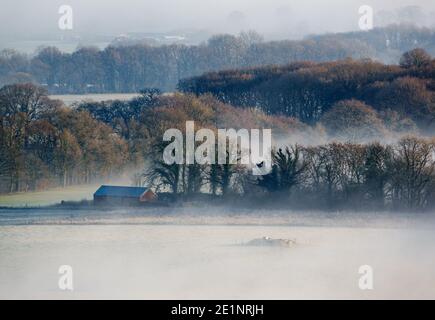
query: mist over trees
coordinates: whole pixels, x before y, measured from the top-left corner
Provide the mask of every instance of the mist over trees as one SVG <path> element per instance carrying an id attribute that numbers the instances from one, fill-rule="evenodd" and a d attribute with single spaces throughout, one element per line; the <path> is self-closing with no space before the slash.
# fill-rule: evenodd
<path id="1" fill-rule="evenodd" d="M 178 94 L 172 97 L 164 97 L 159 107 L 148 109 L 143 113 L 144 119 L 140 122 L 145 123 L 150 133 L 148 137 L 150 152 L 147 156 L 147 165 L 143 175 L 144 183 L 154 187 L 158 190 L 172 193 L 177 198 L 194 199 L 206 195 L 210 201 L 221 198 L 225 201 L 246 202 L 257 206 L 325 209 L 332 210 L 340 209 L 401 210 L 430 210 L 434 207 L 435 149 L 434 140 L 410 136 L 405 136 L 394 143 L 384 143 L 376 142 L 376 137 L 372 136 L 373 142 L 360 143 L 342 142 L 323 142 L 323 129 L 306 125 L 294 118 L 269 116 L 263 112 L 253 108 L 239 109 L 219 102 L 210 96 L 195 96 Z M 184 132 L 186 120 L 194 120 L 196 129 L 203 128 L 216 129 L 221 127 L 232 128 L 272 128 L 274 143 L 272 154 L 272 172 L 264 176 L 253 176 L 250 168 L 239 164 L 169 165 L 163 162 L 162 156 L 164 147 L 168 144 L 159 139 L 163 134 L 165 128 L 177 128 Z M 368 123 L 365 128 L 372 127 L 374 131 L 380 126 L 387 131 L 380 119 L 374 117 L 373 123 Z M 369 108 L 359 102 L 345 101 L 337 107 L 349 105 L 364 109 Z M 304 144 L 292 142 L 292 138 Z"/>
<path id="2" fill-rule="evenodd" d="M 353 209 L 358 205 L 361 209 L 428 210 L 433 208 L 433 185 L 435 175 L 434 140 L 411 136 L 405 136 L 394 143 L 370 142 L 366 143 L 326 142 L 325 133 L 321 128 L 306 125 L 294 118 L 270 116 L 257 109 L 249 108 L 240 109 L 220 102 L 208 95 L 198 96 L 178 94 L 172 96 L 157 96 L 145 105 L 143 110 L 134 120 L 138 125 L 128 145 L 142 146 L 144 152 L 141 156 L 145 167 L 140 181 L 160 191 L 173 193 L 174 197 L 191 199 L 203 195 L 237 201 L 244 199 L 249 202 L 259 201 L 258 205 L 274 206 L 276 202 L 289 207 L 328 209 Z M 220 128 L 272 128 L 274 143 L 272 172 L 267 176 L 254 177 L 247 166 L 226 164 L 204 165 L 169 165 L 163 162 L 162 156 L 165 145 L 161 138 L 167 128 L 176 128 L 183 132 L 187 120 L 194 120 L 196 129 L 207 128 L 216 130 Z M 360 124 L 364 129 L 375 133 L 370 137 L 374 141 L 378 139 L 377 130 L 389 130 L 371 109 L 367 111 L 373 113 L 371 122 Z M 351 100 L 339 103 L 338 107 L 360 108 L 367 112 L 365 104 Z M 98 112 L 90 112 L 95 116 L 111 112 L 112 106 L 99 104 Z M 361 120 L 343 115 L 358 124 Z M 89 103 L 80 107 L 90 109 Z M 115 125 L 117 121 L 107 120 Z"/>
<path id="3" fill-rule="evenodd" d="M 308 61 L 321 62 L 344 59 L 350 57 L 355 59 L 370 58 L 388 63 L 398 63 L 402 53 L 418 47 L 423 48 L 431 54 L 435 54 L 434 30 L 398 25 L 381 28 L 377 28 L 368 32 L 356 32 L 307 37 L 303 40 L 293 41 L 288 40 L 265 42 L 256 32 L 245 32 L 238 36 L 226 35 L 213 36 L 204 44 L 191 46 L 177 45 L 152 46 L 144 44 L 121 46 L 112 45 L 102 50 L 91 47 L 78 48 L 74 53 L 65 53 L 54 47 L 41 48 L 34 56 L 29 57 L 13 50 L 4 50 L 0 52 L 0 85 L 32 82 L 45 86 L 50 93 L 74 93 L 137 92 L 144 87 L 157 88 L 163 91 L 174 91 L 181 79 L 198 76 L 206 72 L 269 65 L 282 65 L 298 61 Z"/>
<path id="4" fill-rule="evenodd" d="M 381 117 L 385 120 L 388 126 L 388 118 L 395 118 L 394 125 L 397 130 L 407 130 L 416 125 L 423 131 L 433 132 L 435 111 L 435 61 L 423 49 L 415 49 L 404 54 L 401 60 L 401 65 L 387 65 L 369 60 L 357 60 L 347 59 L 338 61 L 318 63 L 310 62 L 298 62 L 282 66 L 270 66 L 214 72 L 180 81 L 179 87 L 181 91 L 200 95 L 210 93 L 222 102 L 241 107 L 255 107 L 270 115 L 282 115 L 294 117 L 306 123 L 312 124 L 322 121 L 329 130 L 351 128 L 356 129 L 366 123 L 378 123 L 375 134 L 379 134 L 383 131 Z"/>
<path id="5" fill-rule="evenodd" d="M 435 141 L 424 137 L 433 135 L 435 116 L 435 61 L 429 53 L 431 32 L 421 29 L 414 33 L 414 39 L 421 36 L 417 42 L 428 49 L 416 48 L 403 27 L 384 28 L 383 33 L 403 31 L 400 41 L 388 35 L 387 48 L 383 51 L 375 46 L 365 50 L 370 41 L 383 39 L 379 28 L 370 32 L 312 37 L 302 41 L 264 42 L 256 33 L 245 33 L 237 37 L 226 35 L 213 37 L 206 44 L 198 46 L 111 46 L 102 51 L 94 48 L 82 48 L 71 54 L 65 54 L 54 48 L 44 48 L 31 59 L 9 49 L 0 53 L 0 81 L 7 84 L 0 88 L 0 193 L 41 190 L 54 187 L 91 183 L 128 175 L 135 185 L 148 185 L 177 199 L 191 199 L 202 197 L 211 200 L 233 201 L 258 205 L 337 210 L 356 208 L 378 210 L 433 210 L 435 197 Z M 161 141 L 166 129 L 175 128 L 184 132 L 186 121 L 195 121 L 196 129 L 243 128 L 272 129 L 274 145 L 272 152 L 272 172 L 264 176 L 253 176 L 248 167 L 240 164 L 192 165 L 167 165 L 161 157 L 166 144 Z M 49 92 L 140 92 L 139 96 L 129 101 L 84 102 L 69 108 L 47 96 Z M 368 59 L 346 58 L 372 56 L 403 47 L 412 49 L 401 54 L 394 66 Z M 179 92 L 163 95 L 166 90 L 174 90 L 177 85 Z"/>
<path id="6" fill-rule="evenodd" d="M 339 102 L 331 111 L 330 122 L 350 130 L 355 124 L 357 134 L 363 134 L 366 142 L 370 137 L 373 142 L 362 143 L 340 142 L 327 142 L 327 134 L 321 126 L 310 126 L 290 117 L 268 115 L 256 108 L 236 108 L 218 101 L 210 95 L 197 96 L 181 94 L 170 96 L 156 96 L 143 105 L 143 109 L 134 116 L 135 132 L 129 136 L 129 145 L 142 147 L 137 149 L 144 151 L 141 156 L 145 168 L 136 183 L 154 187 L 157 191 L 172 193 L 175 198 L 194 199 L 206 195 L 210 201 L 222 198 L 230 201 L 254 203 L 267 206 L 284 205 L 294 208 L 341 209 L 404 210 L 428 210 L 433 208 L 434 159 L 434 140 L 405 135 L 395 143 L 376 143 L 380 132 L 397 136 L 399 132 L 389 132 L 390 129 L 401 125 L 390 123 L 403 120 L 396 116 L 389 117 L 390 124 L 385 124 L 383 119 L 372 109 L 360 102 L 351 100 Z M 274 143 L 272 172 L 266 176 L 254 177 L 247 166 L 225 164 L 205 165 L 193 164 L 169 165 L 164 162 L 162 156 L 166 143 L 161 140 L 165 130 L 169 128 L 176 128 L 184 132 L 185 122 L 194 119 L 196 130 L 207 128 L 214 130 L 221 128 L 272 128 Z M 84 104 L 79 108 L 89 110 L 93 116 L 104 120 L 116 130 L 118 121 L 110 115 L 119 102 Z M 359 118 L 358 111 L 370 113 L 368 120 Z M 129 110 L 128 103 L 124 103 L 124 110 Z M 353 130 L 346 139 L 352 136 Z M 327 115 L 323 121 L 329 120 Z M 366 129 L 371 135 L 367 136 Z"/>
<path id="7" fill-rule="evenodd" d="M 42 190 L 51 187 L 93 183 L 127 174 L 135 185 L 148 185 L 158 191 L 172 194 L 173 199 L 193 199 L 206 196 L 209 201 L 219 200 L 258 205 L 334 210 L 356 208 L 378 210 L 430 210 L 434 207 L 435 177 L 435 140 L 406 135 L 392 143 L 368 142 L 328 142 L 329 124 L 347 129 L 354 127 L 358 135 L 368 129 L 373 141 L 380 130 L 398 135 L 390 130 L 398 125 L 388 124 L 372 109 L 363 103 L 355 100 L 344 100 L 338 103 L 325 115 L 320 124 L 311 126 L 291 117 L 269 115 L 257 108 L 241 108 L 222 103 L 211 95 L 174 94 L 165 96 L 154 90 L 143 90 L 139 97 L 130 101 L 86 102 L 72 108 L 64 107 L 62 102 L 48 99 L 45 89 L 31 84 L 5 85 L 0 91 L 0 193 Z M 186 121 L 195 121 L 196 130 L 203 128 L 215 130 L 219 128 L 271 128 L 273 133 L 272 172 L 264 176 L 253 176 L 250 168 L 241 164 L 169 165 L 163 162 L 163 150 L 168 143 L 162 141 L 163 134 L 169 127 L 185 131 Z M 400 121 L 401 117 L 388 117 L 390 122 Z"/>
<path id="8" fill-rule="evenodd" d="M 171 127 L 181 127 L 190 117 L 211 126 L 215 124 L 237 124 L 237 128 L 241 126 L 251 127 L 263 125 L 275 127 L 278 133 L 286 134 L 307 127 L 294 119 L 276 119 L 254 110 L 244 110 L 224 105 L 209 96 L 198 98 L 188 95 L 162 96 L 157 89 L 142 90 L 140 96 L 127 102 L 117 101 L 97 103 L 83 103 L 73 108 L 66 107 L 59 101 L 49 99 L 44 88 L 27 83 L 3 86 L 0 90 L 0 193 L 42 190 L 51 187 L 93 183 L 117 177 L 129 171 L 141 173 L 146 165 L 156 155 L 155 141 L 160 141 L 165 130 Z"/>

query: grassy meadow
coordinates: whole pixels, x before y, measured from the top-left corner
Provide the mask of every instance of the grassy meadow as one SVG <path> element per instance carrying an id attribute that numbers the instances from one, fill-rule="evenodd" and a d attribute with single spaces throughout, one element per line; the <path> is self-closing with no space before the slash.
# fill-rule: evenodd
<path id="1" fill-rule="evenodd" d="M 92 199 L 93 194 L 100 185 L 88 185 L 84 186 L 74 186 L 63 188 L 57 188 L 44 191 L 20 193 L 6 194 L 0 194 L 0 207 L 14 207 L 37 206 L 44 206 L 59 203 L 62 201 L 78 201 L 88 199 Z"/>

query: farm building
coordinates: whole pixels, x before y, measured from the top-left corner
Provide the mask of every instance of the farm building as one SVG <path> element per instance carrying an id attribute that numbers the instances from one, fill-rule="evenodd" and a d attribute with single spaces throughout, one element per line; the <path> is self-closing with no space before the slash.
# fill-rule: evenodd
<path id="1" fill-rule="evenodd" d="M 156 194 L 151 190 L 147 188 L 141 187 L 110 186 L 102 185 L 94 194 L 94 203 L 99 204 L 110 203 L 108 204 L 131 205 L 138 205 L 144 203 L 151 202 L 156 199 Z"/>

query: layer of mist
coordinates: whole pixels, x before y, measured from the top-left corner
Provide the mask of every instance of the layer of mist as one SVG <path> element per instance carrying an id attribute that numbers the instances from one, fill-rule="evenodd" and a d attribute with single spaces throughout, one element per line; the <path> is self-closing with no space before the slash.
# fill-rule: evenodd
<path id="1" fill-rule="evenodd" d="M 0 13 L 0 21 L 6 28 L 0 29 L 0 48 L 13 47 L 30 53 L 41 45 L 56 45 L 67 51 L 71 51 L 78 45 L 94 45 L 103 47 L 118 37 L 144 38 L 163 43 L 171 42 L 198 43 L 207 39 L 213 33 L 229 33 L 236 34 L 243 30 L 254 29 L 265 35 L 267 39 L 299 39 L 309 34 L 332 32 L 344 32 L 358 30 L 359 8 L 362 4 L 371 5 L 375 13 L 374 23 L 377 27 L 392 23 L 411 23 L 421 26 L 433 26 L 432 16 L 435 9 L 433 1 L 427 0 L 414 0 L 411 6 L 408 1 L 395 1 L 385 0 L 362 3 L 356 0 L 346 1 L 341 0 L 327 1 L 312 0 L 301 2 L 293 2 L 282 0 L 238 0 L 208 1 L 187 0 L 183 1 L 169 0 L 157 1 L 153 0 L 141 1 L 130 0 L 122 1 L 91 1 L 77 0 L 69 4 L 73 8 L 74 18 L 73 30 L 61 31 L 58 26 L 59 8 L 66 3 L 53 0 L 35 3 L 24 0 L 7 0 L 2 2 L 2 9 Z"/>
<path id="2" fill-rule="evenodd" d="M 0 297 L 6 299 L 18 298 L 91 299 L 107 298 L 158 299 L 233 299 L 376 299 L 433 298 L 435 294 L 433 286 L 435 258 L 431 245 L 435 239 L 432 226 L 391 228 L 391 224 L 386 220 L 382 226 L 370 227 L 281 226 L 151 225 L 60 225 L 0 226 Z M 248 241 L 264 236 L 296 239 L 297 245 L 287 248 L 244 246 Z M 58 288 L 58 270 L 61 265 L 70 265 L 73 269 L 74 291 L 63 291 Z M 370 265 L 374 271 L 374 290 L 362 291 L 358 286 L 360 275 L 357 270 L 363 265 Z"/>

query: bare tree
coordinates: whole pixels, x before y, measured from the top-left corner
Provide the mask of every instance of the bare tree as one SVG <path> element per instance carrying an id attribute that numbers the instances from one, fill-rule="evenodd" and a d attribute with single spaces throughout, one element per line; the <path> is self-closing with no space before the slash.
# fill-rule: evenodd
<path id="1" fill-rule="evenodd" d="M 434 154 L 434 144 L 423 139 L 414 137 L 406 137 L 399 141 L 395 149 L 393 160 L 390 165 L 391 175 L 391 189 L 393 202 L 396 207 L 400 206 L 410 209 L 424 209 L 427 205 L 427 197 L 429 193 L 428 187 L 433 183 L 435 169 Z"/>

